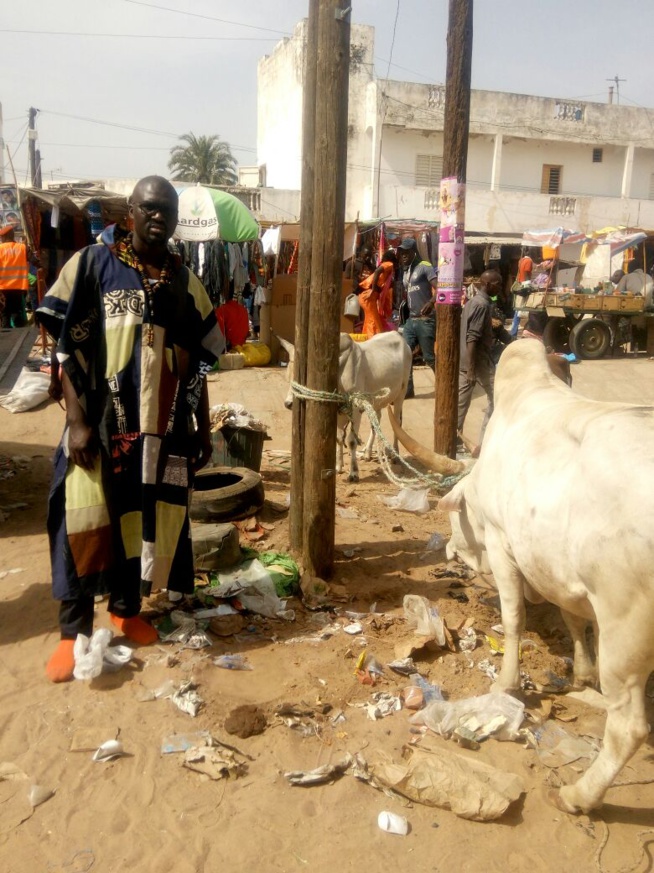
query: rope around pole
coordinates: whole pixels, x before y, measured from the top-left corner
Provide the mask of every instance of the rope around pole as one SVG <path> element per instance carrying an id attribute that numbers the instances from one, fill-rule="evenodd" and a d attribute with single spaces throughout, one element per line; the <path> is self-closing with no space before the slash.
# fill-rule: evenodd
<path id="1" fill-rule="evenodd" d="M 385 388 L 375 393 L 352 392 L 346 393 L 321 391 L 308 388 L 292 380 L 291 385 L 292 392 L 298 399 L 338 404 L 339 413 L 346 415 L 352 420 L 354 409 L 359 410 L 367 415 L 372 429 L 379 442 L 378 454 L 382 470 L 387 478 L 396 486 L 413 488 L 418 487 L 440 491 L 448 490 L 461 479 L 468 474 L 469 470 L 450 476 L 443 476 L 439 474 L 426 474 L 419 471 L 396 451 L 383 433 L 374 402 L 381 403 L 389 397 L 391 389 Z M 398 460 L 412 475 L 405 477 L 398 476 L 392 469 L 392 459 Z"/>

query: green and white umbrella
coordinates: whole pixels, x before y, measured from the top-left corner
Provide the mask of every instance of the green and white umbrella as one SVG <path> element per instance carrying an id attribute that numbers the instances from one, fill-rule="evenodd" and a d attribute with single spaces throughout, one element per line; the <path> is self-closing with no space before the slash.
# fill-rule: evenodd
<path id="1" fill-rule="evenodd" d="M 179 213 L 178 224 L 174 234 L 175 238 L 187 241 L 200 242 L 216 239 L 221 239 L 227 242 L 244 242 L 257 239 L 259 235 L 259 225 L 250 211 L 238 198 L 224 191 L 200 185 L 187 186 L 176 186 L 179 193 Z"/>

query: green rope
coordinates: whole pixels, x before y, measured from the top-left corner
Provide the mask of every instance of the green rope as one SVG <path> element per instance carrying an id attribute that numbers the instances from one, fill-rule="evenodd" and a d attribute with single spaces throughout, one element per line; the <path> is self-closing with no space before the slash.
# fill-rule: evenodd
<path id="1" fill-rule="evenodd" d="M 398 453 L 383 433 L 377 412 L 372 401 L 382 402 L 390 396 L 390 389 L 385 388 L 375 393 L 351 392 L 344 394 L 337 392 L 327 392 L 309 388 L 292 381 L 291 386 L 292 393 L 300 399 L 320 402 L 337 403 L 339 413 L 348 416 L 351 421 L 355 408 L 368 416 L 372 430 L 379 441 L 378 454 L 382 470 L 388 479 L 398 487 L 421 487 L 445 492 L 471 471 L 466 469 L 461 473 L 448 476 L 422 473 Z M 392 458 L 398 460 L 412 475 L 405 477 L 398 476 L 392 469 Z"/>

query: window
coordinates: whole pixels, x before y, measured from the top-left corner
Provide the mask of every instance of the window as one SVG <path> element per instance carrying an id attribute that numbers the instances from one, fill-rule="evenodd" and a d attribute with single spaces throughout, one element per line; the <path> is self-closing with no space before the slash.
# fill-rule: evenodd
<path id="1" fill-rule="evenodd" d="M 592 163 L 601 163 L 603 160 L 603 148 L 593 148 L 592 153 Z"/>
<path id="2" fill-rule="evenodd" d="M 561 190 L 561 186 L 562 166 L 556 165 L 543 165 L 541 187 L 541 193 L 553 195 L 559 194 Z"/>
<path id="3" fill-rule="evenodd" d="M 442 175 L 442 169 L 443 159 L 442 155 L 428 154 L 417 154 L 416 160 L 415 185 L 423 187 L 434 187 L 439 186 Z"/>

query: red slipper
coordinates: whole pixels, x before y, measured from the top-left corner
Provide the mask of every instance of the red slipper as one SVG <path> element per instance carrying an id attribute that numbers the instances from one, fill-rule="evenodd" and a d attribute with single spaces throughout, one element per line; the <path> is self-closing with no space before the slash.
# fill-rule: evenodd
<path id="1" fill-rule="evenodd" d="M 138 616 L 128 618 L 124 618 L 110 613 L 111 622 L 121 631 L 124 636 L 140 645 L 149 645 L 154 643 L 159 639 L 158 634 L 154 627 L 146 622 Z"/>
<path id="2" fill-rule="evenodd" d="M 56 683 L 69 681 L 73 679 L 73 674 L 75 663 L 73 651 L 74 644 L 74 640 L 70 639 L 62 639 L 46 665 L 46 674 L 51 681 Z"/>

